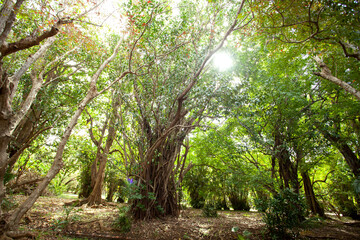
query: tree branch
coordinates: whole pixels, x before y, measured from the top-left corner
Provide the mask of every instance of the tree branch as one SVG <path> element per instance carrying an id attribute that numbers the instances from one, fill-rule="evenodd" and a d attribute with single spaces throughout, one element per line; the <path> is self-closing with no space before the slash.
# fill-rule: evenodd
<path id="1" fill-rule="evenodd" d="M 360 52 L 359 50 L 355 48 L 355 46 L 349 44 L 341 41 L 339 41 L 339 43 L 343 49 L 344 53 L 346 57 L 351 57 L 357 59 L 359 62 L 360 60 Z M 353 50 L 357 52 L 353 53 L 352 54 L 347 51 L 347 47 L 351 48 Z"/>
<path id="2" fill-rule="evenodd" d="M 360 101 L 360 92 L 354 88 L 349 84 L 336 77 L 332 75 L 331 71 L 325 63 L 317 56 L 315 56 L 314 59 L 317 63 L 319 66 L 321 70 L 321 72 L 314 72 L 313 74 L 321 77 L 325 79 L 330 81 L 330 82 L 334 83 L 342 88 L 347 92 L 353 95 L 354 96 Z"/>

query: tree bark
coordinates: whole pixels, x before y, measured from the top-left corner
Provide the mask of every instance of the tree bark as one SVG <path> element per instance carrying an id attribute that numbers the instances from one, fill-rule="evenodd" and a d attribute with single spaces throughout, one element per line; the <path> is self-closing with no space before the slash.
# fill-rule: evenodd
<path id="1" fill-rule="evenodd" d="M 176 186 L 176 181 L 174 172 L 173 172 L 175 160 L 180 151 L 182 139 L 174 142 L 175 134 L 167 138 L 166 144 L 164 144 L 157 149 L 157 156 L 153 158 L 149 158 L 144 162 L 142 163 L 140 175 L 136 178 L 139 189 L 138 190 L 141 195 L 141 199 L 133 199 L 131 207 L 131 210 L 135 219 L 146 220 L 158 217 L 162 217 L 168 215 L 177 217 L 179 214 L 180 208 L 178 204 L 178 198 Z"/>
<path id="2" fill-rule="evenodd" d="M 324 130 L 319 129 L 326 139 L 327 139 L 338 149 L 343 156 L 346 162 L 352 171 L 355 177 L 359 177 L 360 175 L 360 161 L 359 159 L 349 146 L 344 140 L 337 136 L 332 135 L 332 134 L 325 130 Z"/>
<path id="3" fill-rule="evenodd" d="M 307 173 L 308 172 L 301 172 L 301 175 L 303 180 L 305 195 L 308 205 L 310 208 L 313 214 L 318 215 L 322 217 L 325 217 L 324 210 L 319 204 L 316 198 L 311 181 Z"/>
<path id="4" fill-rule="evenodd" d="M 103 154 L 101 154 L 99 161 L 100 162 L 96 177 L 95 182 L 95 184 L 92 190 L 92 191 L 87 199 L 88 200 L 83 203 L 87 203 L 89 206 L 101 204 L 102 202 L 102 196 L 101 198 L 102 190 L 102 186 L 104 181 L 105 171 L 107 160 L 107 156 L 106 156 Z"/>
<path id="5" fill-rule="evenodd" d="M 198 116 L 188 119 L 185 118 L 190 110 L 184 109 L 184 101 L 186 101 L 188 95 L 198 81 L 200 75 L 211 58 L 217 51 L 221 49 L 231 33 L 245 26 L 239 26 L 239 16 L 243 9 L 246 0 L 242 0 L 239 6 L 233 20 L 216 47 L 212 47 L 212 44 L 209 45 L 209 50 L 203 59 L 197 66 L 192 74 L 185 80 L 186 84 L 181 91 L 174 99 L 174 110 L 167 114 L 166 121 L 158 119 L 156 115 L 152 120 L 156 122 L 152 130 L 150 123 L 149 116 L 145 113 L 145 109 L 141 103 L 141 99 L 138 94 L 138 89 L 135 79 L 134 84 L 134 94 L 140 113 L 139 124 L 142 128 L 142 133 L 146 139 L 143 144 L 139 144 L 138 149 L 140 161 L 139 164 L 139 171 L 134 174 L 139 193 L 140 197 L 132 200 L 131 209 L 134 218 L 140 220 L 151 219 L 168 215 L 178 217 L 180 208 L 178 204 L 177 184 L 176 182 L 175 163 L 183 143 L 184 139 L 194 126 L 193 125 L 196 118 L 201 119 L 201 115 L 204 108 Z M 145 145 L 147 151 L 143 151 Z"/>
<path id="6" fill-rule="evenodd" d="M 105 131 L 106 125 L 107 127 L 108 133 L 106 141 L 103 150 L 101 148 L 101 144 L 102 140 L 98 142 L 98 148 L 96 160 L 94 161 L 95 163 L 99 162 L 99 168 L 96 170 L 95 179 L 91 181 L 94 182 L 93 189 L 86 202 L 90 206 L 102 203 L 101 193 L 105 175 L 105 171 L 109 153 L 114 141 L 116 135 L 117 129 L 116 125 L 119 118 L 118 110 L 120 102 L 119 96 L 117 96 L 113 92 L 112 111 L 109 124 L 106 123 L 108 122 L 106 119 L 102 134 L 102 138 Z"/>
<path id="7" fill-rule="evenodd" d="M 21 105 L 19 110 L 15 113 L 13 112 L 12 105 L 12 99 L 17 87 L 17 84 L 21 77 L 29 67 L 43 55 L 55 40 L 55 37 L 47 40 L 33 56 L 28 58 L 22 67 L 15 73 L 13 77 L 9 78 L 5 72 L 4 74 L 1 68 L 0 91 L 0 138 L 1 144 L 7 144 L 7 146 L 0 146 L 0 203 L 5 195 L 5 190 L 3 182 L 9 159 L 7 149 L 14 131 L 18 125 L 22 120 L 29 110 L 32 103 L 35 99 L 42 85 L 42 78 L 37 78 L 32 75 L 32 86 L 29 93 Z"/>
<path id="8" fill-rule="evenodd" d="M 278 133 L 279 129 L 277 129 L 275 135 L 274 147 L 275 151 L 275 156 L 277 160 L 278 158 L 279 171 L 279 175 L 283 182 L 283 188 L 292 188 L 295 193 L 299 193 L 300 187 L 300 186 L 297 174 L 297 163 L 293 163 L 290 159 L 290 154 L 284 145 L 284 141 L 283 138 L 279 132 Z"/>
<path id="9" fill-rule="evenodd" d="M 61 169 L 63 165 L 62 157 L 64 152 L 65 146 L 70 136 L 73 129 L 77 123 L 77 121 L 86 106 L 93 98 L 97 96 L 97 92 L 93 90 L 90 90 L 87 95 L 79 105 L 76 111 L 71 120 L 66 128 L 58 147 L 53 164 L 47 174 L 37 187 L 25 201 L 15 210 L 7 221 L 4 231 L 16 229 L 21 219 L 25 214 L 33 205 L 38 198 L 48 185 L 50 182 L 57 174 Z"/>
<path id="10" fill-rule="evenodd" d="M 354 96 L 358 100 L 360 100 L 360 92 L 349 84 L 336 77 L 332 75 L 331 71 L 327 65 L 318 57 L 316 57 L 318 56 L 314 57 L 315 61 L 317 62 L 321 70 L 321 72 L 315 72 L 314 74 L 323 78 L 339 86 L 347 92 Z"/>
<path id="11" fill-rule="evenodd" d="M 109 183 L 108 190 L 109 188 L 106 199 L 108 202 L 112 202 L 113 200 L 114 195 L 118 189 L 118 183 L 114 181 L 112 181 Z"/>

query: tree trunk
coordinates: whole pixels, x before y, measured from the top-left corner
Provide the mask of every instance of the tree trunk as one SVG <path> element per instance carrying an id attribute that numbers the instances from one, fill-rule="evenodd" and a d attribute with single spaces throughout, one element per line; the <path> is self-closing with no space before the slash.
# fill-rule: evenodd
<path id="1" fill-rule="evenodd" d="M 11 139 L 11 135 L 9 131 L 9 127 L 11 123 L 12 111 L 11 106 L 9 102 L 10 91 L 8 78 L 6 74 L 2 72 L 2 69 L 0 69 L 0 127 L 0 203 L 2 202 L 5 196 L 5 190 L 4 181 L 5 173 L 7 168 L 8 154 L 7 149 L 9 145 Z M 2 214 L 1 206 L 0 208 L 0 214 Z"/>
<path id="2" fill-rule="evenodd" d="M 97 91 L 96 84 L 99 77 L 103 70 L 105 69 L 106 65 L 114 59 L 118 52 L 122 41 L 120 40 L 114 50 L 111 56 L 104 61 L 92 77 L 90 83 L 89 89 L 86 96 L 84 98 L 79 104 L 77 109 L 72 117 L 65 130 L 57 149 L 53 164 L 44 179 L 31 194 L 12 214 L 7 220 L 3 219 L 6 223 L 5 226 L 0 227 L 0 231 L 5 232 L 12 229 L 16 229 L 21 219 L 32 206 L 51 181 L 57 174 L 61 169 L 63 165 L 63 159 L 62 159 L 65 146 L 81 114 L 84 110 L 87 104 L 89 103 L 103 91 L 99 92 Z M 121 76 L 113 82 L 113 84 L 129 73 L 130 72 L 124 72 Z"/>
<path id="3" fill-rule="evenodd" d="M 314 58 L 321 70 L 321 72 L 314 72 L 314 76 L 315 75 L 319 76 L 339 86 L 347 92 L 353 95 L 358 100 L 360 100 L 360 91 L 359 91 L 349 84 L 336 77 L 333 75 L 332 75 L 331 71 L 325 63 L 317 56 L 314 57 Z"/>
<path id="4" fill-rule="evenodd" d="M 284 145 L 284 141 L 283 138 L 279 132 L 275 133 L 275 148 L 274 146 L 275 152 L 275 156 L 278 160 L 279 168 L 279 175 L 283 182 L 283 187 L 288 188 L 292 188 L 295 193 L 299 193 L 300 185 L 298 180 L 297 169 L 297 164 L 294 164 L 290 159 L 290 154 Z"/>
<path id="5" fill-rule="evenodd" d="M 105 171 L 107 160 L 107 156 L 101 155 L 99 162 L 100 162 L 96 177 L 95 182 L 93 189 L 91 193 L 87 199 L 86 203 L 90 206 L 100 204 L 102 203 L 102 196 L 101 198 L 102 190 L 102 186 L 104 181 Z"/>
<path id="6" fill-rule="evenodd" d="M 109 188 L 106 199 L 108 202 L 112 202 L 113 200 L 114 195 L 116 192 L 118 187 L 118 183 L 114 181 L 112 181 L 109 183 L 109 187 L 107 188 Z"/>
<path id="7" fill-rule="evenodd" d="M 10 141 L 10 138 L 5 136 L 0 136 L 0 162 L 2 163 L 3 167 L 0 168 L 0 203 L 2 203 L 2 202 L 5 197 L 5 192 L 4 179 L 6 171 L 6 162 L 8 158 L 7 149 L 8 145 Z M 2 214 L 2 209 L 0 205 L 0 217 Z M 0 130 L 1 132 L 1 128 L 0 126 Z"/>
<path id="8" fill-rule="evenodd" d="M 94 162 L 95 164 L 99 163 L 98 169 L 96 169 L 96 165 L 93 164 L 92 168 L 92 172 L 94 171 L 96 172 L 94 180 L 93 179 L 94 176 L 92 174 L 92 179 L 93 189 L 87 200 L 83 202 L 86 203 L 90 206 L 103 203 L 101 198 L 102 190 L 105 174 L 106 165 L 108 158 L 109 153 L 116 135 L 117 129 L 116 125 L 119 118 L 118 110 L 120 103 L 119 95 L 114 94 L 113 92 L 112 111 L 109 124 L 107 119 L 105 123 L 102 133 L 101 140 L 98 141 L 98 147 L 97 156 Z M 108 133 L 104 148 L 105 149 L 101 150 L 102 139 L 104 135 L 106 127 L 108 128 Z"/>
<path id="9" fill-rule="evenodd" d="M 43 56 L 43 55 L 55 40 L 55 36 L 46 40 L 36 53 L 29 57 L 21 67 L 11 78 L 3 71 L 1 61 L 0 65 L 0 138 L 1 143 L 0 150 L 0 204 L 5 196 L 4 176 L 7 169 L 9 160 L 8 149 L 9 143 L 15 129 L 27 113 L 30 107 L 42 85 L 42 78 L 37 78 L 32 75 L 32 86 L 30 91 L 21 105 L 19 110 L 14 114 L 11 104 L 12 106 L 12 100 L 16 90 L 17 83 L 22 75 L 26 72 L 33 63 Z"/>
<path id="10" fill-rule="evenodd" d="M 325 217 L 324 210 L 319 204 L 316 198 L 311 181 L 307 173 L 308 172 L 301 172 L 301 175 L 303 180 L 305 195 L 308 205 L 310 208 L 313 214 L 318 215 L 322 217 Z"/>
<path id="11" fill-rule="evenodd" d="M 343 156 L 346 162 L 352 171 L 355 177 L 359 177 L 360 175 L 360 161 L 359 159 L 346 142 L 339 137 L 335 136 L 328 132 L 324 130 L 322 130 L 318 127 L 325 138 L 331 142 L 340 152 Z"/>
<path id="12" fill-rule="evenodd" d="M 25 214 L 33 205 L 38 198 L 48 185 L 50 182 L 57 174 L 61 169 L 63 165 L 62 157 L 64 152 L 65 146 L 70 136 L 73 129 L 77 123 L 77 121 L 87 104 L 96 96 L 96 92 L 90 90 L 87 95 L 79 105 L 76 111 L 71 120 L 66 128 L 58 147 L 53 164 L 47 174 L 37 187 L 25 201 L 15 210 L 7 221 L 4 227 L 4 231 L 15 229 L 18 225 L 21 219 Z"/>
<path id="13" fill-rule="evenodd" d="M 155 155 L 147 155 L 146 161 L 142 162 L 140 167 L 141 171 L 136 179 L 138 190 L 141 195 L 140 199 L 137 198 L 132 200 L 131 210 L 135 219 L 144 220 L 166 216 L 168 215 L 178 217 L 180 210 L 178 203 L 177 185 L 176 181 L 175 162 L 180 153 L 181 145 L 186 135 L 182 130 L 178 130 L 164 139 L 155 151 Z M 153 138 L 155 144 L 159 138 L 157 139 Z"/>

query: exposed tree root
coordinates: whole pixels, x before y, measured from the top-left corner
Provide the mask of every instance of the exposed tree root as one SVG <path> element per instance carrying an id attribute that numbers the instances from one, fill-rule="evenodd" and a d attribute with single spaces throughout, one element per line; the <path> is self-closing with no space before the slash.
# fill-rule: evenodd
<path id="1" fill-rule="evenodd" d="M 95 204 L 89 205 L 89 199 L 87 198 L 85 199 L 72 201 L 72 202 L 65 203 L 64 206 L 68 206 L 79 207 L 86 204 L 89 206 L 94 207 L 101 205 L 107 206 L 105 205 L 112 205 L 108 203 L 104 200 L 103 201 L 102 199 L 100 204 Z"/>
<path id="2" fill-rule="evenodd" d="M 9 231 L 5 233 L 0 237 L 0 240 L 7 240 L 22 239 L 26 238 L 29 239 L 34 239 L 36 238 L 36 234 L 31 232 L 21 231 Z"/>
<path id="3" fill-rule="evenodd" d="M 133 240 L 135 239 L 131 238 L 119 236 L 108 234 L 91 234 L 81 233 L 69 232 L 64 234 L 68 235 L 66 236 L 74 237 L 87 238 L 94 239 L 98 239 L 121 240 Z"/>

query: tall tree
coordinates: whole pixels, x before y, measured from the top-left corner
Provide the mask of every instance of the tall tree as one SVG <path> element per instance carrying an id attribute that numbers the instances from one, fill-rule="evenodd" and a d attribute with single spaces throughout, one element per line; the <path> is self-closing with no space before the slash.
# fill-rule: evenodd
<path id="1" fill-rule="evenodd" d="M 72 23 L 76 19 L 85 15 L 88 12 L 71 17 L 68 16 L 68 11 L 63 11 L 63 15 L 49 10 L 49 6 L 44 3 L 39 5 L 35 3 L 26 3 L 24 7 L 24 0 L 13 1 L 11 0 L 6 0 L 2 6 L 0 12 L 1 15 L 0 20 L 0 71 L 1 75 L 0 84 L 0 184 L 0 201 L 2 201 L 5 195 L 4 182 L 4 175 L 9 164 L 13 164 L 8 156 L 8 149 L 10 142 L 15 130 L 28 113 L 30 108 L 42 86 L 45 84 L 44 77 L 45 72 L 48 67 L 52 66 L 68 54 L 66 51 L 44 63 L 43 71 L 35 64 L 43 60 L 46 53 L 56 40 L 56 36 L 64 25 Z M 24 81 L 24 76 L 29 69 L 31 69 L 30 80 L 31 78 L 31 89 L 19 99 L 17 95 L 22 91 L 19 87 L 21 81 Z M 30 54 L 16 64 L 11 64 L 11 58 L 20 53 Z M 36 15 L 35 12 L 31 7 L 37 8 L 41 8 L 45 11 Z M 45 21 L 46 17 L 54 17 L 54 21 Z M 31 12 L 32 20 L 28 19 L 27 11 Z M 35 24 L 29 26 L 27 20 Z M 42 16 L 45 12 L 47 12 L 47 16 Z M 22 19 L 17 22 L 17 18 Z"/>
<path id="2" fill-rule="evenodd" d="M 98 140 L 94 135 L 92 124 L 89 130 L 91 138 L 97 148 L 97 152 L 96 157 L 91 167 L 91 186 L 92 190 L 89 196 L 81 203 L 87 203 L 88 205 L 101 204 L 103 199 L 101 198 L 102 192 L 102 187 L 104 182 L 105 172 L 108 156 L 111 152 L 110 151 L 116 136 L 118 128 L 119 115 L 118 111 L 121 103 L 119 97 L 120 95 L 114 90 L 111 95 L 111 109 L 106 113 L 106 117 L 99 135 Z M 93 119 L 90 119 L 91 124 Z"/>
<path id="3" fill-rule="evenodd" d="M 137 124 L 136 146 L 126 152 L 136 152 L 138 157 L 134 160 L 134 170 L 130 173 L 138 186 L 141 198 L 133 199 L 131 209 L 135 219 L 147 219 L 167 215 L 178 216 L 179 212 L 176 170 L 183 169 L 183 161 L 186 157 L 181 157 L 181 149 L 185 138 L 201 120 L 218 86 L 210 81 L 211 74 L 204 73 L 208 62 L 211 58 L 224 44 L 232 32 L 244 27 L 251 19 L 249 15 L 241 15 L 245 8 L 245 0 L 233 4 L 221 2 L 211 2 L 203 1 L 202 4 L 189 3 L 185 6 L 181 5 L 179 14 L 175 17 L 169 10 L 166 14 L 158 15 L 151 26 L 150 34 L 144 35 L 144 41 L 140 52 L 144 59 L 151 57 L 157 63 L 148 69 L 147 75 L 132 75 L 130 89 L 136 111 L 132 113 Z M 140 16 L 131 14 L 139 12 L 138 5 L 133 5 L 128 14 L 132 16 L 136 24 Z M 177 49 L 164 58 L 162 52 L 167 49 Z M 227 29 L 223 27 L 221 23 L 228 21 Z"/>

